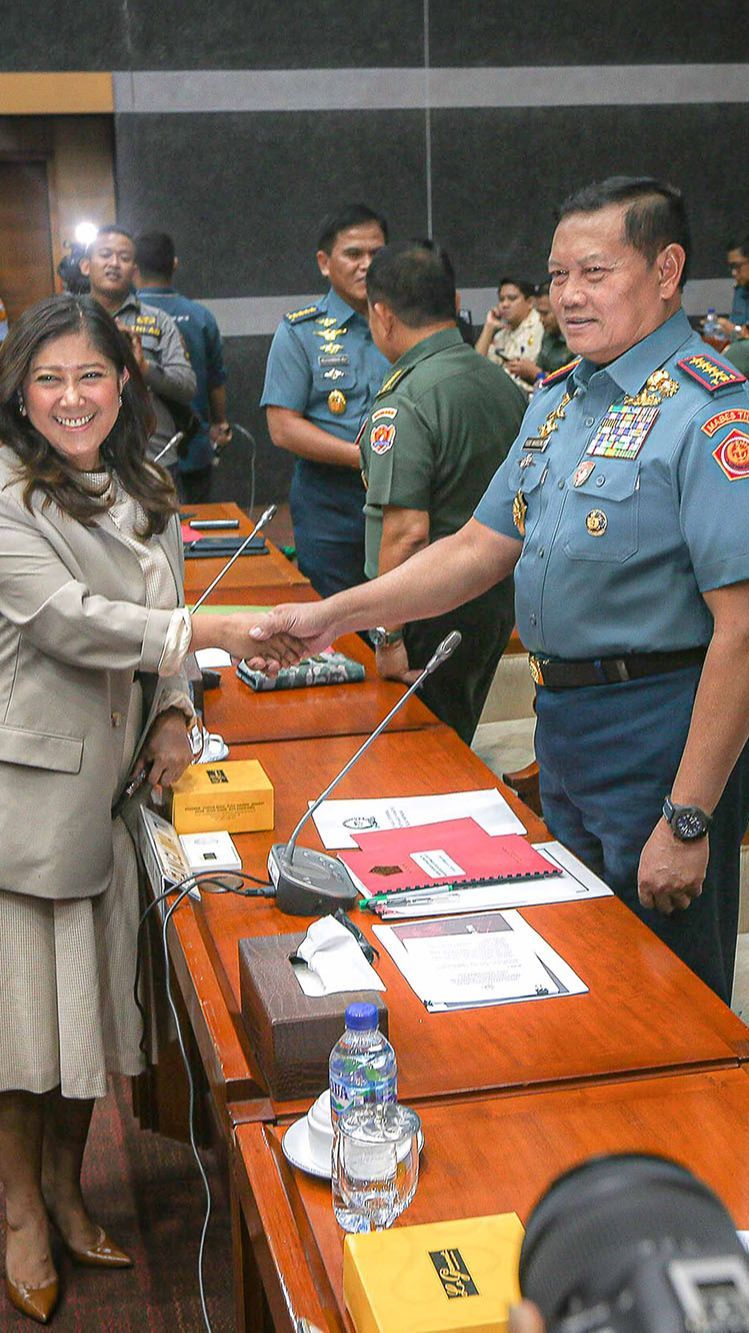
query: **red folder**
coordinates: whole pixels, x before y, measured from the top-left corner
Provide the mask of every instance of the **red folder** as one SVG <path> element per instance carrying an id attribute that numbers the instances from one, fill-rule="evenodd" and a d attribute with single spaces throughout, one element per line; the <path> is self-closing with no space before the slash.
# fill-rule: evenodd
<path id="1" fill-rule="evenodd" d="M 448 884 L 476 885 L 545 877 L 562 873 L 544 858 L 519 834 L 491 836 L 470 817 L 432 824 L 354 834 L 360 851 L 340 851 L 339 857 L 356 876 L 369 895 L 389 894 Z"/>

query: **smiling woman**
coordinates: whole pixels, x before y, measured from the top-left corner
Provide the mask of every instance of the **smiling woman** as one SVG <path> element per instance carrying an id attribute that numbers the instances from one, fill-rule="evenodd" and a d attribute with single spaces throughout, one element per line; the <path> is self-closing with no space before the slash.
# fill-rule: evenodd
<path id="1" fill-rule="evenodd" d="M 129 377 L 126 366 L 120 375 L 111 361 L 104 358 L 84 332 L 74 332 L 47 341 L 35 356 L 23 386 L 23 407 L 32 426 L 77 469 L 94 470 L 100 466 L 100 446 L 113 429 L 119 411 L 121 390 Z"/>

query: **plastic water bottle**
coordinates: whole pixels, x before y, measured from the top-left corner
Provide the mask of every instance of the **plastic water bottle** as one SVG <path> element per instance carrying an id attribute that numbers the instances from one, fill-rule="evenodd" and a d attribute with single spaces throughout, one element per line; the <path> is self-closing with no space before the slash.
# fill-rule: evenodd
<path id="1" fill-rule="evenodd" d="M 334 1128 L 339 1115 L 350 1105 L 360 1105 L 377 1102 L 394 1102 L 397 1098 L 397 1066 L 394 1048 L 379 1030 L 377 1008 L 372 1002 L 355 1002 L 347 1007 L 345 1013 L 346 1030 L 331 1051 L 329 1069 L 331 1116 Z"/>
<path id="2" fill-rule="evenodd" d="M 723 350 L 729 341 L 719 323 L 714 308 L 709 308 L 705 319 L 703 325 L 702 335 L 704 340 L 714 347 L 719 351 Z"/>

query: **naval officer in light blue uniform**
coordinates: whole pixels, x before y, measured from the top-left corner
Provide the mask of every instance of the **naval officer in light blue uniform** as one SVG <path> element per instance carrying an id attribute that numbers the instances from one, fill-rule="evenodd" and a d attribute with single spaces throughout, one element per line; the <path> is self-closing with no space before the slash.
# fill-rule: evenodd
<path id="1" fill-rule="evenodd" d="M 323 596 L 364 580 L 364 496 L 358 448 L 354 443 L 375 395 L 391 367 L 373 343 L 368 324 L 365 278 L 372 256 L 386 242 L 386 221 L 363 205 L 351 205 L 323 220 L 316 258 L 321 272 L 330 280 L 330 290 L 318 303 L 288 313 L 275 333 L 268 360 L 261 405 L 267 408 L 268 429 L 274 444 L 298 455 L 289 496 L 299 567 Z"/>
<path id="2" fill-rule="evenodd" d="M 515 570 L 517 620 L 538 680 L 536 741 L 544 813 L 551 832 L 602 875 L 619 896 L 721 997 L 730 999 L 737 924 L 739 853 L 749 798 L 749 395 L 744 376 L 693 334 L 680 306 L 690 236 L 679 192 L 650 179 L 613 178 L 575 194 L 563 205 L 550 254 L 551 299 L 564 336 L 578 362 L 553 374 L 529 408 L 517 440 L 468 524 L 379 579 L 316 605 L 278 607 L 253 635 L 258 641 L 281 629 L 309 652 L 343 630 L 443 614 Z"/>

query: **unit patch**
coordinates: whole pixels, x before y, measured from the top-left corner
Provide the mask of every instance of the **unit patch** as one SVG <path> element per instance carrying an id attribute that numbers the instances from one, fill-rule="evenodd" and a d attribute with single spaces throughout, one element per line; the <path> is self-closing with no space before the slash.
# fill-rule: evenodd
<path id="1" fill-rule="evenodd" d="M 703 353 L 699 353 L 681 360 L 676 365 L 710 392 L 714 392 L 729 385 L 742 383 L 746 382 L 746 378 L 736 367 L 719 361 L 713 357 Z"/>
<path id="2" fill-rule="evenodd" d="M 391 449 L 394 443 L 396 435 L 396 426 L 393 424 L 386 424 L 382 423 L 372 427 L 370 434 L 370 445 L 374 454 L 379 455 L 383 455 Z"/>
<path id="3" fill-rule="evenodd" d="M 701 427 L 702 432 L 711 438 L 721 428 L 738 422 L 749 423 L 749 408 L 730 408 L 712 416 Z"/>
<path id="4" fill-rule="evenodd" d="M 731 482 L 749 476 L 749 434 L 734 428 L 713 450 L 713 456 L 720 467 Z"/>
<path id="5" fill-rule="evenodd" d="M 633 459 L 637 457 L 648 433 L 654 424 L 659 414 L 659 408 L 654 406 L 642 407 L 635 406 L 625 403 L 617 403 L 610 407 L 606 416 L 601 423 L 586 450 L 586 454 L 607 458 Z"/>
<path id="6" fill-rule="evenodd" d="M 377 409 L 372 413 L 371 420 L 373 424 L 379 420 L 384 419 L 392 420 L 397 416 L 398 408 L 390 407 L 383 407 Z"/>

